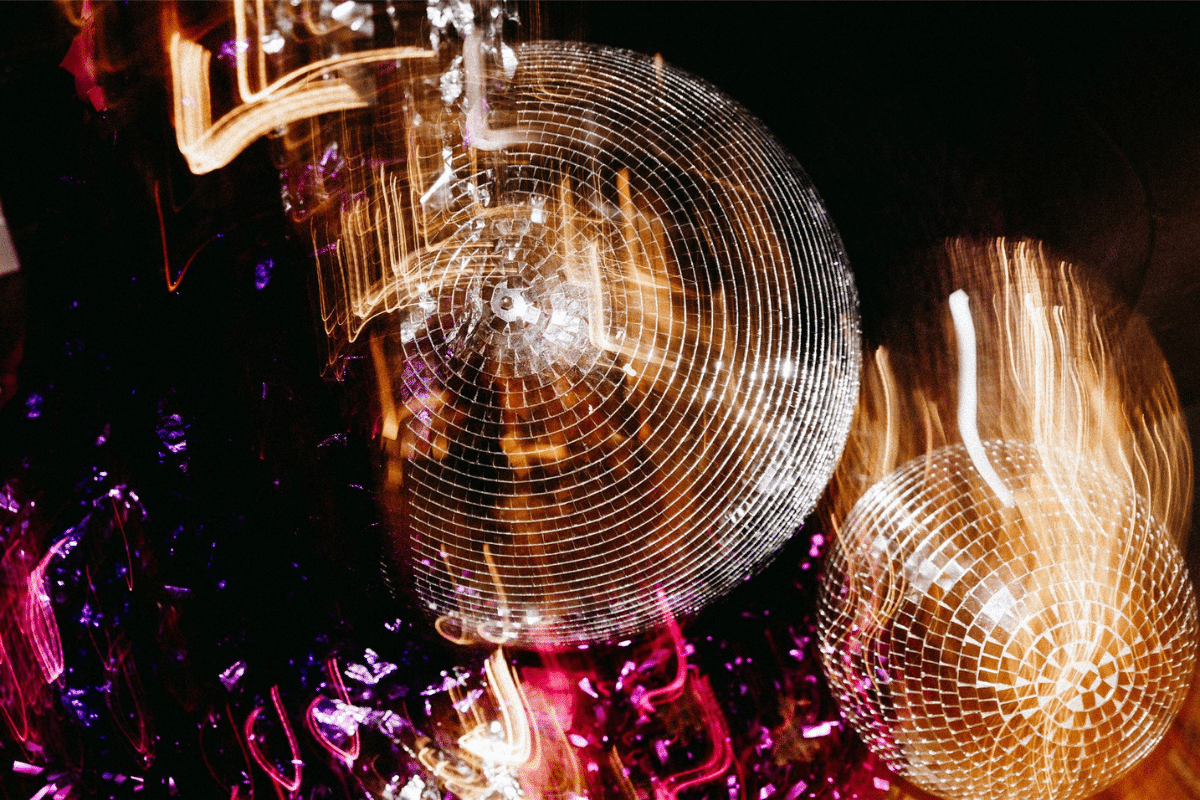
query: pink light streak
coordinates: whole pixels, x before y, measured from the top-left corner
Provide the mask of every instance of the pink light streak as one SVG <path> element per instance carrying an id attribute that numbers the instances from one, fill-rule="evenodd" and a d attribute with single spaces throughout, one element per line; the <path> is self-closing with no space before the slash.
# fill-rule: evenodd
<path id="1" fill-rule="evenodd" d="M 21 684 L 14 669 L 12 657 L 5 646 L 3 636 L 0 634 L 0 660 L 3 664 L 4 671 L 0 676 L 0 686 L 7 688 L 3 693 L 4 697 L 13 699 L 0 704 L 0 710 L 3 714 L 7 725 L 14 738 L 20 742 L 25 742 L 29 735 L 29 726 L 25 698 L 21 688 Z M 10 711 L 10 703 L 14 706 L 19 718 L 19 724 Z"/>
<path id="2" fill-rule="evenodd" d="M 652 714 L 658 705 L 675 700 L 681 695 L 686 681 L 688 667 L 683 636 L 669 608 L 664 592 L 660 588 L 656 594 L 658 603 L 663 613 L 664 621 L 674 646 L 676 661 L 676 672 L 671 682 L 664 686 L 646 691 L 638 700 L 638 709 L 646 715 Z"/>
<path id="3" fill-rule="evenodd" d="M 310 734 L 318 743 L 335 757 L 349 764 L 357 759 L 361 750 L 361 743 L 357 729 L 349 738 L 349 745 L 345 748 L 339 747 L 326 737 L 317 724 L 316 715 L 316 707 L 322 698 L 318 696 L 309 705 L 305 714 L 305 724 Z M 350 701 L 339 671 L 336 658 L 330 658 L 326 663 L 328 673 L 339 700 L 343 703 L 349 705 Z"/>
<path id="4" fill-rule="evenodd" d="M 253 759 L 275 784 L 280 789 L 290 793 L 297 792 L 301 784 L 303 763 L 300 757 L 297 740 L 284 709 L 277 684 L 270 689 L 271 700 L 285 732 L 292 758 L 293 774 L 290 779 L 281 774 L 269 761 L 258 745 L 257 738 L 253 730 L 255 722 L 263 709 L 261 705 L 249 714 L 244 725 L 244 731 L 248 748 Z"/>
<path id="5" fill-rule="evenodd" d="M 233 741 L 237 744 L 245 765 L 245 769 L 242 775 L 246 781 L 250 782 L 249 797 L 254 797 L 251 758 L 239 733 L 230 706 L 226 703 L 224 719 L 228 721 Z M 204 742 L 206 724 L 202 724 L 199 729 L 198 742 L 201 757 L 211 777 L 224 791 L 228 791 L 230 800 L 235 800 L 239 797 L 240 787 L 235 784 L 231 790 L 219 776 L 211 763 Z M 214 728 L 222 717 L 219 713 L 211 712 L 207 720 L 214 720 Z"/>
<path id="6" fill-rule="evenodd" d="M 64 671 L 64 659 L 60 632 L 54 616 L 51 600 L 45 585 L 45 575 L 51 559 L 71 540 L 64 538 L 51 547 L 28 576 L 26 592 L 21 616 L 23 630 L 33 649 L 36 660 L 46 684 L 53 683 Z"/>
<path id="7" fill-rule="evenodd" d="M 725 774 L 733 764 L 733 752 L 730 738 L 721 711 L 707 681 L 693 671 L 696 698 L 702 709 L 705 725 L 713 745 L 713 751 L 705 762 L 698 767 L 671 776 L 654 786 L 656 800 L 677 800 L 679 794 L 688 789 L 711 781 Z"/>

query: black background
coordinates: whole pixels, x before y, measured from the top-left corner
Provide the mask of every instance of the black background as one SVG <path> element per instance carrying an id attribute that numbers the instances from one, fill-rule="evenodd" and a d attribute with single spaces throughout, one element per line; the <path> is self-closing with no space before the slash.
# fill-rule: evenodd
<path id="1" fill-rule="evenodd" d="M 868 340 L 908 314 L 903 290 L 916 265 L 950 236 L 1028 238 L 1044 241 L 1051 251 L 1085 266 L 1146 317 L 1174 373 L 1196 450 L 1200 428 L 1200 10 L 1191 4 L 933 3 L 584 3 L 576 22 L 590 40 L 661 54 L 665 60 L 711 81 L 762 119 L 790 149 L 819 188 L 845 241 L 860 292 Z"/>

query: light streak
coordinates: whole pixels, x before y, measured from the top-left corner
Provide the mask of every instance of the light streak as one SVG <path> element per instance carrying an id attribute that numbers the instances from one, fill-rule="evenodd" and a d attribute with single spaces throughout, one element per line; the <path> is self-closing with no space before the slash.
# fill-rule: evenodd
<path id="1" fill-rule="evenodd" d="M 116 641 L 111 643 L 103 660 L 106 679 L 105 700 L 117 728 L 141 758 L 143 766 L 148 768 L 154 760 L 156 739 L 151 729 L 149 717 L 145 712 L 146 699 L 132 655 L 128 641 L 118 632 Z M 127 715 L 118 702 L 118 689 L 122 683 L 127 687 L 132 705 L 132 713 Z M 128 722 L 129 715 L 133 718 L 132 730 Z"/>
<path id="2" fill-rule="evenodd" d="M 57 555 L 62 548 L 74 541 L 69 537 L 65 537 L 51 546 L 28 576 L 26 597 L 23 607 L 22 627 L 31 644 L 45 683 L 53 683 L 64 671 L 64 660 L 61 637 L 46 584 L 45 574 L 51 559 Z"/>
<path id="3" fill-rule="evenodd" d="M 537 747 L 527 708 L 527 703 L 519 684 L 506 662 L 503 649 L 497 649 L 485 662 L 485 693 L 496 716 L 488 716 L 480 702 L 468 702 L 469 696 L 458 683 L 448 688 L 451 704 L 465 732 L 457 738 L 455 757 L 449 756 L 427 741 L 418 745 L 418 760 L 439 779 L 447 790 L 462 800 L 484 800 L 498 791 L 505 793 L 518 791 L 518 770 L 534 757 Z"/>
<path id="4" fill-rule="evenodd" d="M 124 546 L 127 568 L 125 579 L 128 591 L 133 591 L 133 567 L 131 554 L 128 539 L 125 532 L 122 516 L 117 504 L 115 496 L 110 498 L 112 504 L 114 517 Z"/>
<path id="5" fill-rule="evenodd" d="M 533 747 L 530 722 L 526 709 L 527 703 L 519 684 L 505 660 L 503 649 L 499 649 L 484 663 L 488 689 L 497 702 L 501 727 L 499 737 L 494 736 L 490 725 L 478 725 L 458 739 L 458 744 L 463 750 L 485 761 L 489 761 L 510 768 L 519 766 L 530 759 Z"/>
<path id="6" fill-rule="evenodd" d="M 486 660 L 482 677 L 477 687 L 453 681 L 447 687 L 450 710 L 457 716 L 457 724 L 436 723 L 444 732 L 463 731 L 453 738 L 453 746 L 442 748 L 427 740 L 418 741 L 415 748 L 419 762 L 434 775 L 445 790 L 461 800 L 487 800 L 494 797 L 563 798 L 587 796 L 579 752 L 564 729 L 570 725 L 573 683 L 555 664 L 553 655 L 547 669 L 534 668 L 528 681 L 507 663 L 503 649 L 498 649 Z"/>
<path id="7" fill-rule="evenodd" d="M 1012 507 L 1015 501 L 1012 493 L 1003 483 L 988 460 L 978 433 L 976 416 L 977 410 L 976 343 L 968 296 L 964 291 L 958 290 L 950 295 L 950 307 L 958 342 L 959 366 L 959 394 L 957 420 L 962 439 L 973 464 L 988 485 L 1006 507 Z"/>
<path id="8" fill-rule="evenodd" d="M 348 765 L 352 764 L 359 756 L 361 751 L 361 741 L 357 728 L 349 737 L 349 744 L 344 748 L 333 743 L 321 730 L 316 718 L 317 705 L 323 698 L 319 696 L 309 704 L 305 714 L 305 724 L 310 734 L 317 742 L 334 756 Z M 336 658 L 330 658 L 325 664 L 338 700 L 345 705 L 350 705 L 349 697 L 341 677 Z"/>
<path id="9" fill-rule="evenodd" d="M 244 725 L 245 739 L 251 755 L 257 764 L 280 789 L 289 793 L 298 791 L 302 781 L 303 762 L 300 757 L 298 743 L 283 705 L 278 686 L 271 686 L 270 694 L 271 700 L 285 733 L 288 743 L 293 771 L 290 779 L 282 774 L 267 758 L 258 744 L 257 737 L 254 731 L 254 724 L 263 710 L 261 706 L 254 709 L 248 716 Z"/>
<path id="10" fill-rule="evenodd" d="M 1189 528 L 1192 466 L 1182 410 L 1165 361 L 1145 323 L 1069 263 L 1050 261 L 1037 243 L 996 241 L 985 244 L 950 242 L 930 297 L 951 296 L 949 315 L 909 310 L 866 369 L 858 416 L 823 513 L 837 534 L 821 595 L 821 655 L 845 715 L 876 754 L 925 788 L 948 797 L 1080 797 L 1102 789 L 1135 764 L 1165 729 L 1195 657 L 1195 603 L 1176 546 Z M 937 679 L 940 703 L 902 712 L 902 698 Z M 980 727 L 959 709 L 969 707 L 998 716 Z M 976 646 L 1005 651 L 998 665 L 977 658 Z M 945 655 L 939 664 L 912 656 L 921 647 Z M 1094 764 L 1085 775 L 1065 766 L 1080 757 Z M 1079 731 L 1085 717 L 1092 743 L 1081 752 Z M 959 682 L 946 682 L 946 659 L 953 658 Z M 958 608 L 971 637 L 950 621 Z M 987 541 L 985 565 L 970 548 Z M 910 621 L 920 602 L 919 637 Z M 947 766 L 925 771 L 918 760 Z"/>
<path id="11" fill-rule="evenodd" d="M 221 239 L 229 232 L 257 220 L 274 217 L 274 212 L 262 212 L 242 221 L 208 237 L 194 250 L 184 263 L 177 276 L 172 277 L 169 240 L 160 194 L 160 182 L 155 180 L 152 192 L 154 198 L 159 229 L 164 268 L 164 278 L 168 292 L 173 293 L 178 289 L 193 262 L 208 246 Z"/>
<path id="12" fill-rule="evenodd" d="M 467 146 L 487 151 L 501 150 L 519 144 L 532 143 L 531 132 L 514 129 L 493 129 L 488 126 L 484 84 L 486 76 L 482 64 L 482 32 L 477 28 L 468 36 L 463 48 L 464 66 L 468 106 L 465 125 L 464 142 Z"/>
<path id="13" fill-rule="evenodd" d="M 382 343 L 377 336 L 370 339 L 370 350 L 377 380 L 382 413 L 381 435 L 386 439 L 395 441 L 398 437 L 400 420 L 397 414 L 390 374 L 385 357 Z"/>
<path id="14" fill-rule="evenodd" d="M 655 595 L 663 615 L 664 621 L 673 645 L 676 669 L 673 679 L 664 686 L 646 691 L 637 702 L 642 712 L 648 715 L 653 713 L 658 705 L 670 702 L 678 698 L 684 689 L 688 672 L 688 666 L 682 634 L 671 612 L 663 591 L 659 589 Z"/>
<path id="15" fill-rule="evenodd" d="M 3 635 L 0 633 L 0 661 L 3 665 L 3 678 L 0 682 L 1 697 L 0 708 L 10 732 L 18 742 L 24 742 L 28 739 L 30 731 L 25 698 L 13 664 L 13 658 L 5 644 Z M 9 705 L 16 710 L 19 718 L 15 719 Z"/>
<path id="16" fill-rule="evenodd" d="M 533 751 L 531 757 L 517 769 L 526 797 L 566 798 L 587 796 L 584 777 L 586 773 L 581 764 L 584 750 L 592 745 L 587 738 L 575 733 L 567 734 L 573 723 L 574 699 L 571 680 L 557 664 L 554 657 L 550 656 L 542 683 L 534 684 L 528 671 L 523 671 L 519 680 L 531 724 Z"/>
<path id="17" fill-rule="evenodd" d="M 159 189 L 159 181 L 154 181 L 153 194 L 160 234 L 164 268 L 164 275 L 168 291 L 172 293 L 177 290 L 199 250 L 189 258 L 176 278 L 172 279 L 170 264 L 169 246 Z"/>
<path id="18" fill-rule="evenodd" d="M 713 744 L 713 750 L 704 763 L 690 770 L 671 776 L 654 786 L 656 800 L 677 800 L 680 793 L 713 780 L 725 774 L 733 765 L 733 753 L 729 735 L 724 719 L 707 679 L 698 677 L 698 673 L 693 682 L 693 691 L 701 708 L 708 738 Z"/>
<path id="19" fill-rule="evenodd" d="M 210 711 L 205 722 L 200 724 L 197 740 L 201 758 L 209 774 L 222 790 L 228 792 L 231 800 L 235 800 L 240 795 L 240 787 L 235 784 L 231 790 L 218 775 L 210 760 L 204 742 L 204 734 L 208 722 L 212 722 L 212 727 L 217 728 L 222 717 L 219 713 Z M 241 754 L 245 769 L 240 772 L 242 777 L 250 786 L 249 795 L 252 799 L 254 795 L 253 780 L 253 772 L 251 755 L 243 742 L 233 715 L 232 708 L 226 702 L 224 719 L 228 724 L 229 731 Z"/>
<path id="20" fill-rule="evenodd" d="M 367 107 L 370 103 L 345 76 L 356 68 L 383 63 L 433 59 L 436 54 L 426 49 L 408 46 L 385 48 L 324 58 L 295 69 L 268 83 L 266 60 L 260 37 L 247 38 L 245 26 L 246 0 L 234 0 L 234 15 L 237 37 L 236 79 L 241 103 L 214 121 L 210 80 L 212 53 L 176 30 L 170 36 L 168 45 L 177 144 L 193 174 L 206 174 L 227 164 L 255 139 L 293 122 L 331 112 Z M 249 49 L 255 48 L 257 86 L 251 87 Z M 265 0 L 256 0 L 256 16 L 262 20 Z"/>

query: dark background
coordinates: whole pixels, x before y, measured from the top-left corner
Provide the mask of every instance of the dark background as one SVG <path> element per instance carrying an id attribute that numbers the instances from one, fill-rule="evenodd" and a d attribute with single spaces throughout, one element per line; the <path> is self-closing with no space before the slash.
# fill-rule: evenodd
<path id="1" fill-rule="evenodd" d="M 1200 430 L 1200 9 L 1191 4 L 933 3 L 584 3 L 572 20 L 593 41 L 662 54 L 665 60 L 711 81 L 762 119 L 797 158 L 823 195 L 845 242 L 858 283 L 868 341 L 907 314 L 905 290 L 912 272 L 949 236 L 1042 239 L 1056 254 L 1083 265 L 1145 316 L 1172 369 L 1188 420 L 1195 452 Z"/>
<path id="2" fill-rule="evenodd" d="M 1064 256 L 1090 266 L 1147 318 L 1171 365 L 1191 421 L 1200 424 L 1200 313 L 1200 11 L 1188 4 L 550 3 L 543 7 L 541 26 L 550 35 L 577 37 L 654 54 L 715 84 L 761 118 L 796 156 L 823 194 L 845 242 L 859 284 L 867 335 L 877 336 L 881 321 L 904 311 L 888 303 L 895 280 L 948 236 L 1040 238 Z M 160 63 L 138 51 L 157 36 L 145 12 L 124 10 L 126 62 L 109 94 L 125 101 L 101 116 L 76 97 L 71 76 L 58 66 L 75 31 L 51 3 L 5 3 L 0 16 L 0 197 L 25 265 L 29 348 L 61 326 L 65 295 L 74 293 L 110 310 L 193 303 L 211 327 L 235 307 L 236 283 L 199 259 L 182 292 L 168 298 L 161 283 L 130 287 L 130 271 L 152 284 L 162 255 L 151 193 L 153 181 L 166 175 L 173 201 L 186 211 L 170 233 L 180 240 L 175 268 L 213 233 L 247 225 L 270 229 L 277 192 L 264 146 L 251 149 L 224 175 L 194 180 L 181 173 L 165 114 Z M 146 347 L 138 319 L 122 319 L 131 347 Z M 292 317 L 308 320 L 308 310 L 299 306 L 274 311 Z M 178 340 L 180 348 L 216 338 L 195 334 Z M 194 355 L 211 363 L 229 354 L 198 350 Z M 15 326 L 16 308 L 4 308 L 5 327 Z M 304 272 L 308 265 L 289 262 L 279 272 Z M 210 288 L 218 298 L 192 299 Z"/>
<path id="3" fill-rule="evenodd" d="M 1095 269 L 1150 319 L 1173 366 L 1186 404 L 1194 407 L 1200 387 L 1194 365 L 1200 151 L 1200 12 L 1186 4 L 836 4 L 583 4 L 582 27 L 590 39 L 663 55 L 666 60 L 711 81 L 763 119 L 797 157 L 823 194 L 846 243 L 864 300 L 864 319 L 869 331 L 885 300 L 876 291 L 888 275 L 910 268 L 912 254 L 955 235 L 1035 237 Z"/>
<path id="4" fill-rule="evenodd" d="M 278 212 L 278 178 L 261 143 L 216 175 L 190 178 L 173 147 L 151 6 L 114 5 L 126 32 L 115 38 L 111 110 L 99 115 L 76 96 L 73 78 L 58 66 L 76 32 L 52 4 L 0 3 L 0 199 L 24 267 L 19 278 L 0 279 L 0 363 L 23 335 L 17 396 L 0 408 L 0 479 L 39 503 L 32 523 L 49 538 L 79 521 L 112 486 L 138 487 L 147 510 L 146 532 L 157 540 L 144 568 L 156 584 L 187 589 L 186 601 L 162 592 L 114 614 L 136 637 L 189 653 L 170 685 L 203 697 L 204 682 L 250 651 L 249 693 L 319 672 L 321 646 L 373 629 L 397 616 L 377 565 L 379 543 L 368 440 L 350 428 L 355 398 L 320 376 L 325 359 L 310 300 L 311 261 Z M 584 3 L 546 5 L 541 20 L 548 32 L 652 53 L 715 84 L 761 118 L 796 156 L 826 200 L 857 275 L 868 339 L 907 312 L 896 288 L 948 236 L 1034 237 L 1091 268 L 1146 317 L 1174 372 L 1196 447 L 1200 410 L 1200 6 L 1185 4 Z M 406 616 L 386 656 L 405 665 L 414 686 L 454 659 Z M 166 290 L 154 187 L 158 186 L 174 269 L 197 254 L 177 292 Z M 150 606 L 184 608 L 181 631 L 165 636 Z"/>

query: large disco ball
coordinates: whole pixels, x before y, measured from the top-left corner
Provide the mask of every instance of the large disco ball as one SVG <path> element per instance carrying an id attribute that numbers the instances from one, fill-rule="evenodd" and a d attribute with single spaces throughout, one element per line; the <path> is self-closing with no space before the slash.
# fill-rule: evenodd
<path id="1" fill-rule="evenodd" d="M 826 485 L 844 444 L 856 399 L 860 365 L 857 298 L 842 245 L 813 186 L 790 155 L 745 109 L 698 79 L 639 54 L 572 43 L 525 45 L 502 108 L 505 130 L 487 133 L 501 149 L 448 156 L 445 178 L 421 199 L 444 207 L 436 240 L 396 268 L 406 297 L 377 325 L 373 346 L 392 423 L 384 419 L 394 572 L 429 611 L 462 635 L 528 645 L 561 645 L 613 639 L 646 628 L 667 613 L 690 613 L 751 575 L 790 537 Z"/>
<path id="2" fill-rule="evenodd" d="M 820 647 L 826 671 L 846 717 L 867 743 L 894 770 L 926 790 L 948 798 L 1013 798 L 1068 800 L 1088 796 L 1115 782 L 1154 747 L 1183 703 L 1196 659 L 1197 613 L 1195 597 L 1178 550 L 1125 481 L 1023 444 L 995 441 L 986 443 L 987 458 L 1017 501 L 1006 508 L 981 479 L 963 446 L 946 447 L 907 464 L 868 490 L 849 515 L 829 559 L 819 598 Z"/>

